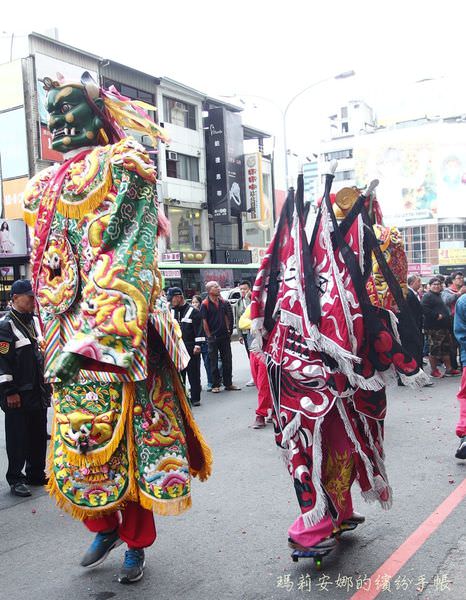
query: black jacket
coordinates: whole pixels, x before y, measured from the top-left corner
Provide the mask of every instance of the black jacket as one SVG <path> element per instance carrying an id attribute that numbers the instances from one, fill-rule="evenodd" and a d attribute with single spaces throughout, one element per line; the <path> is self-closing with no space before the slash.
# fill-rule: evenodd
<path id="1" fill-rule="evenodd" d="M 413 317 L 419 330 L 422 330 L 423 324 L 423 311 L 420 300 L 418 296 L 412 289 L 408 288 L 408 292 L 406 300 L 409 307 L 411 311 Z"/>
<path id="2" fill-rule="evenodd" d="M 203 301 L 201 305 L 201 318 L 206 320 L 210 335 L 214 338 L 220 339 L 228 337 L 231 337 L 234 325 L 233 310 L 231 304 L 219 297 L 217 305 L 210 300 L 208 295 Z"/>
<path id="3" fill-rule="evenodd" d="M 28 410 L 44 408 L 48 405 L 49 400 L 47 388 L 44 384 L 43 373 L 43 358 L 38 343 L 38 324 L 33 321 L 30 315 L 24 315 L 12 310 L 4 315 L 0 320 L 0 405 L 3 410 L 7 409 L 6 397 L 16 393 L 20 395 L 22 408 Z M 29 320 L 29 325 L 33 333 L 29 332 L 24 322 Z"/>
<path id="4" fill-rule="evenodd" d="M 424 325 L 426 330 L 443 329 L 449 329 L 451 325 L 451 319 L 450 312 L 440 294 L 429 291 L 423 295 L 421 302 L 424 318 Z M 437 318 L 440 313 L 444 317 L 441 319 Z"/>
<path id="5" fill-rule="evenodd" d="M 186 303 L 181 306 L 176 307 L 171 309 L 172 316 L 177 320 L 180 325 L 183 340 L 186 346 L 189 351 L 193 349 L 195 345 L 200 346 L 205 340 L 205 336 L 200 311 Z"/>

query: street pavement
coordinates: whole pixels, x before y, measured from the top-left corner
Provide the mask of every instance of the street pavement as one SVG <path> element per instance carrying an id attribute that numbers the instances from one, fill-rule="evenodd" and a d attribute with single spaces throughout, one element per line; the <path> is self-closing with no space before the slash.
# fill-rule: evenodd
<path id="1" fill-rule="evenodd" d="M 142 582 L 124 587 L 116 581 L 124 552 L 123 546 L 112 552 L 105 563 L 93 570 L 79 568 L 79 560 L 93 537 L 80 523 L 58 509 L 42 488 L 33 488 L 33 498 L 23 499 L 12 497 L 3 475 L 6 470 L 3 416 L 0 425 L 0 598 L 11 600 L 107 600 L 111 599 L 174 600 L 261 600 L 308 597 L 335 600 L 351 598 L 360 586 L 368 587 L 368 579 L 465 479 L 466 462 L 454 458 L 457 442 L 454 432 L 458 411 L 455 395 L 459 382 L 458 378 L 436 380 L 433 387 L 415 391 L 395 386 L 389 388 L 386 442 L 387 467 L 394 493 L 394 502 L 391 511 L 384 511 L 377 505 L 364 503 L 356 487 L 354 494 L 355 509 L 366 515 L 366 523 L 342 537 L 337 549 L 324 559 L 323 569 L 318 573 L 310 559 L 292 563 L 287 545 L 287 529 L 298 513 L 298 506 L 289 476 L 275 448 L 271 424 L 264 430 L 252 430 L 257 389 L 243 387 L 250 377 L 245 349 L 237 341 L 233 345 L 234 382 L 244 388 L 240 392 L 202 393 L 202 405 L 193 411 L 214 455 L 214 473 L 206 483 L 193 482 L 193 508 L 179 517 L 156 517 L 158 537 L 154 546 L 146 551 L 146 572 Z M 380 591 L 380 598 L 432 600 L 466 598 L 466 556 L 465 505 L 458 505 L 390 581 L 381 571 L 377 580 L 370 582 L 372 591 Z"/>

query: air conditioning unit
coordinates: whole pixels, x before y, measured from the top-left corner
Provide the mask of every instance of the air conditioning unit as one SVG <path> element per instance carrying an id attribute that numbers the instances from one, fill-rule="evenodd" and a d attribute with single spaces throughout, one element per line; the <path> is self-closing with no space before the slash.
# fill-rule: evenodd
<path id="1" fill-rule="evenodd" d="M 167 151 L 167 159 L 171 161 L 178 161 L 178 157 L 177 152 L 171 151 Z"/>
<path id="2" fill-rule="evenodd" d="M 187 110 L 185 105 L 181 102 L 177 101 L 176 100 L 174 104 L 175 108 L 185 111 Z"/>

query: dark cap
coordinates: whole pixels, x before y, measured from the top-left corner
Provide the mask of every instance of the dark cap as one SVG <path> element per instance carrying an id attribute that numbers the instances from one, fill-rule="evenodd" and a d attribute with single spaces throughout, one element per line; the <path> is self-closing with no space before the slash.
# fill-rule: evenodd
<path id="1" fill-rule="evenodd" d="M 35 295 L 32 288 L 30 280 L 23 279 L 25 280 L 18 280 L 13 283 L 10 290 L 10 297 L 13 297 L 14 294 L 21 295 L 21 294 L 26 295 L 33 296 Z"/>
<path id="2" fill-rule="evenodd" d="M 167 298 L 169 301 L 175 296 L 180 295 L 182 296 L 183 295 L 183 291 L 178 287 L 171 287 L 170 289 L 169 287 L 167 294 Z"/>

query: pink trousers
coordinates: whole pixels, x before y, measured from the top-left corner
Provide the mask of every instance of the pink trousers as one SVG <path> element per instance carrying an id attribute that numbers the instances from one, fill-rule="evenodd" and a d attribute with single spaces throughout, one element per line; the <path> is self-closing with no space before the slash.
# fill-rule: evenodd
<path id="1" fill-rule="evenodd" d="M 112 531 L 118 529 L 119 536 L 131 549 L 140 549 L 152 545 L 156 538 L 156 532 L 153 513 L 134 502 L 128 502 L 123 509 L 102 517 L 85 519 L 84 523 L 88 530 L 94 533 Z"/>
<path id="2" fill-rule="evenodd" d="M 259 357 L 256 353 L 250 352 L 250 366 L 253 380 L 256 386 L 258 393 L 258 405 L 256 411 L 256 415 L 267 417 L 269 408 L 272 409 L 272 401 L 269 384 L 266 365 Z"/>
<path id="3" fill-rule="evenodd" d="M 462 372 L 462 376 L 459 390 L 457 396 L 457 398 L 460 404 L 459 419 L 456 428 L 456 434 L 459 438 L 466 435 L 466 367 L 464 367 Z"/>
<path id="4" fill-rule="evenodd" d="M 322 482 L 328 494 L 331 498 L 338 512 L 338 517 L 334 523 L 328 511 L 320 521 L 311 527 L 306 526 L 301 515 L 296 520 L 288 530 L 288 534 L 291 539 L 304 547 L 313 546 L 331 535 L 334 529 L 343 521 L 351 516 L 353 512 L 351 493 L 351 486 L 355 477 L 354 461 L 352 456 L 353 448 L 337 410 L 333 408 L 326 416 L 322 425 L 322 450 L 323 454 L 322 467 Z"/>

